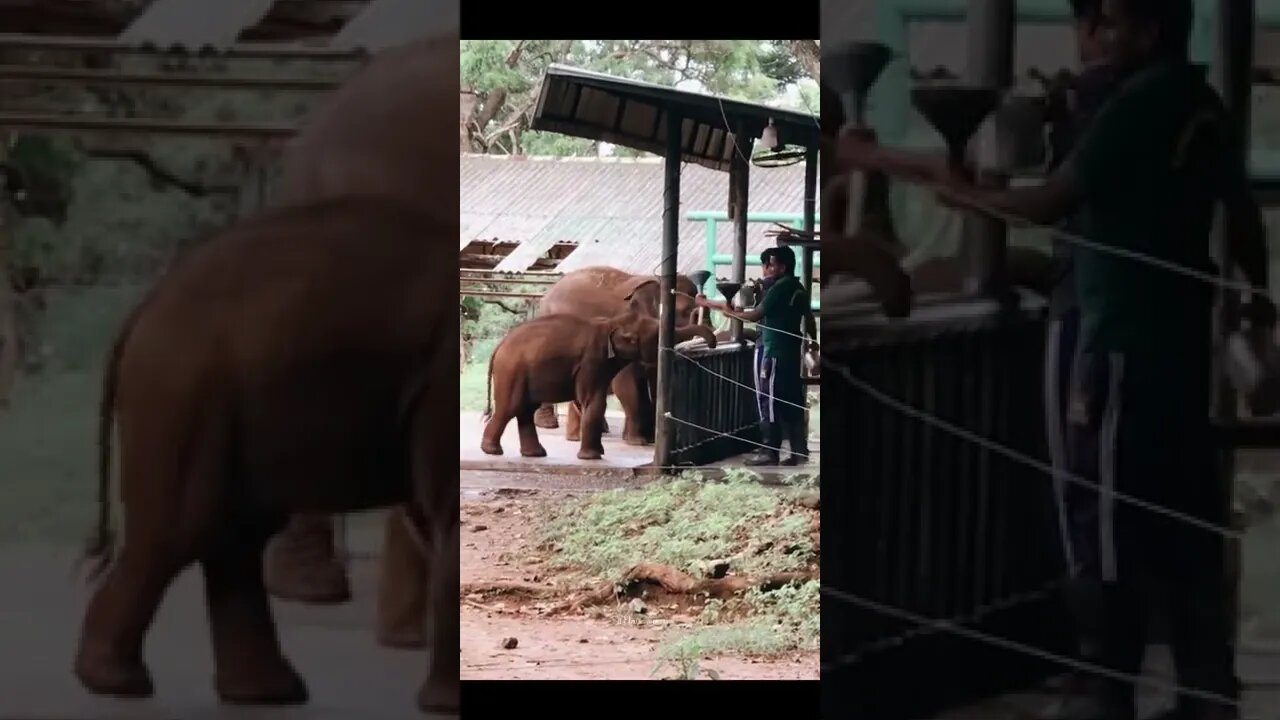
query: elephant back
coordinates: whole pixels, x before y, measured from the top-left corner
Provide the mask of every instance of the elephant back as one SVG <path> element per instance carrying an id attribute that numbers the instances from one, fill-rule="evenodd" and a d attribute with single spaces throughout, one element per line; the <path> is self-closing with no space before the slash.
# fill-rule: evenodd
<path id="1" fill-rule="evenodd" d="M 422 39 L 380 52 L 325 100 L 306 119 L 298 134 L 286 145 L 280 182 L 274 189 L 272 204 L 292 206 L 349 195 L 373 195 L 388 198 L 429 213 L 456 212 L 458 197 L 457 152 L 452 115 L 439 110 L 456 101 L 459 56 L 456 37 L 441 36 Z"/>

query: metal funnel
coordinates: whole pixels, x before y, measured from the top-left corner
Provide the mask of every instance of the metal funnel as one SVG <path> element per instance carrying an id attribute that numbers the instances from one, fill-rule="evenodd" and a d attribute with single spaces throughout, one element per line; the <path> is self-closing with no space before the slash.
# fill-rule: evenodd
<path id="1" fill-rule="evenodd" d="M 994 87 L 953 84 L 916 86 L 911 90 L 912 103 L 923 116 L 943 137 L 948 145 L 951 162 L 958 167 L 963 166 L 966 147 L 976 130 L 998 105 L 1001 95 L 1000 91 Z"/>
<path id="2" fill-rule="evenodd" d="M 704 289 L 705 284 L 710 278 L 712 274 L 710 271 L 704 270 L 699 270 L 689 274 L 689 278 L 693 281 L 700 294 L 705 294 Z"/>
<path id="3" fill-rule="evenodd" d="M 717 279 L 716 284 L 717 291 L 723 295 L 727 303 L 732 307 L 734 298 L 742 288 L 743 283 L 721 279 Z"/>
<path id="4" fill-rule="evenodd" d="M 866 95 L 894 55 L 891 49 L 882 44 L 861 42 L 840 46 L 833 49 L 823 48 L 821 60 L 822 70 L 822 81 L 841 96 L 846 121 L 864 127 L 864 109 Z"/>

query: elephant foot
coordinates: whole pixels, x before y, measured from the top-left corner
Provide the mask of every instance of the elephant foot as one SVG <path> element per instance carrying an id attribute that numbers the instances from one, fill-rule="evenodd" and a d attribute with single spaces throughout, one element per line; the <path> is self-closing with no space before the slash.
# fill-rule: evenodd
<path id="1" fill-rule="evenodd" d="M 129 661 L 101 656 L 95 657 L 88 653 L 81 651 L 76 660 L 74 670 L 76 676 L 87 690 L 94 694 L 128 698 L 146 698 L 154 695 L 154 685 L 148 669 L 141 661 Z"/>
<path id="2" fill-rule="evenodd" d="M 578 459 L 587 460 L 597 460 L 602 458 L 603 452 L 601 449 L 593 448 L 583 448 L 585 449 L 580 449 L 577 455 Z"/>
<path id="3" fill-rule="evenodd" d="M 652 443 L 646 439 L 643 435 L 637 434 L 625 434 L 623 438 L 625 444 L 635 446 L 644 446 Z"/>
<path id="4" fill-rule="evenodd" d="M 350 582 L 345 568 L 336 556 L 333 544 L 333 528 L 327 516 L 298 516 L 268 544 L 265 560 L 264 580 L 268 593 L 276 598 L 309 604 L 339 604 L 351 600 Z"/>
<path id="5" fill-rule="evenodd" d="M 555 429 L 559 427 L 558 420 L 555 412 L 550 410 L 546 411 L 539 409 L 534 416 L 534 423 L 536 427 L 546 429 Z"/>
<path id="6" fill-rule="evenodd" d="M 545 457 L 547 453 L 544 447 L 539 445 L 528 448 L 521 448 L 521 455 L 524 457 L 530 457 L 534 458 L 541 457 Z"/>
<path id="7" fill-rule="evenodd" d="M 448 714 L 460 714 L 460 683 L 458 678 L 444 679 L 429 677 L 419 689 L 417 701 L 419 709 L 425 713 Z"/>
<path id="8" fill-rule="evenodd" d="M 482 452 L 489 455 L 503 455 L 503 447 L 498 443 L 482 442 L 481 447 Z"/>
<path id="9" fill-rule="evenodd" d="M 309 695 L 305 682 L 285 659 L 282 657 L 270 663 L 248 663 L 243 667 L 219 672 L 215 682 L 217 693 L 223 702 L 240 705 L 294 705 L 307 703 Z"/>
<path id="10" fill-rule="evenodd" d="M 566 432 L 565 440 L 571 442 L 577 442 L 581 440 L 580 432 Z"/>

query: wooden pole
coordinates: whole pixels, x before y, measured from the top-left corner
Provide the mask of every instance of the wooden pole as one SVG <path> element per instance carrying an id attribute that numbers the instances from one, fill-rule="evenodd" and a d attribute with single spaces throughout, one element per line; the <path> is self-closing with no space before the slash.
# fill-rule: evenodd
<path id="1" fill-rule="evenodd" d="M 668 123 L 664 173 L 663 256 L 660 289 L 659 347 L 656 394 L 655 463 L 661 468 L 669 466 L 674 449 L 674 423 L 665 417 L 672 406 L 673 390 L 672 383 L 673 361 L 671 351 L 674 345 L 675 325 L 675 291 L 678 260 L 680 209 L 679 205 L 681 172 L 683 118 L 669 107 L 666 111 Z"/>
<path id="2" fill-rule="evenodd" d="M 751 151 L 745 124 L 740 122 L 734 130 L 735 149 L 730 164 L 730 177 L 732 204 L 731 215 L 733 221 L 734 233 L 733 259 L 731 269 L 731 280 L 741 285 L 745 284 L 745 278 L 749 197 L 749 177 L 750 165 L 747 159 Z M 743 321 L 731 318 L 731 337 L 734 342 L 741 343 L 743 336 Z"/>

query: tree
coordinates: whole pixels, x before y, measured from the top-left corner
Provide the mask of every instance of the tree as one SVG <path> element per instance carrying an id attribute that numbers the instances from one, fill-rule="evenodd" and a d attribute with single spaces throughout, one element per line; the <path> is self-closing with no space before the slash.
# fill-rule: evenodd
<path id="1" fill-rule="evenodd" d="M 552 155 L 594 155 L 597 151 L 597 142 L 528 129 L 541 78 L 552 63 L 562 63 L 637 80 L 695 89 L 760 102 L 770 102 L 817 115 L 818 43 L 814 41 L 707 40 L 699 41 L 608 40 L 604 41 L 533 40 L 503 41 L 470 40 L 461 42 L 461 87 L 475 93 L 476 103 L 465 126 L 472 151 L 483 153 Z M 786 92 L 795 85 L 800 89 L 793 100 Z M 618 154 L 636 154 L 628 149 L 618 148 Z"/>

